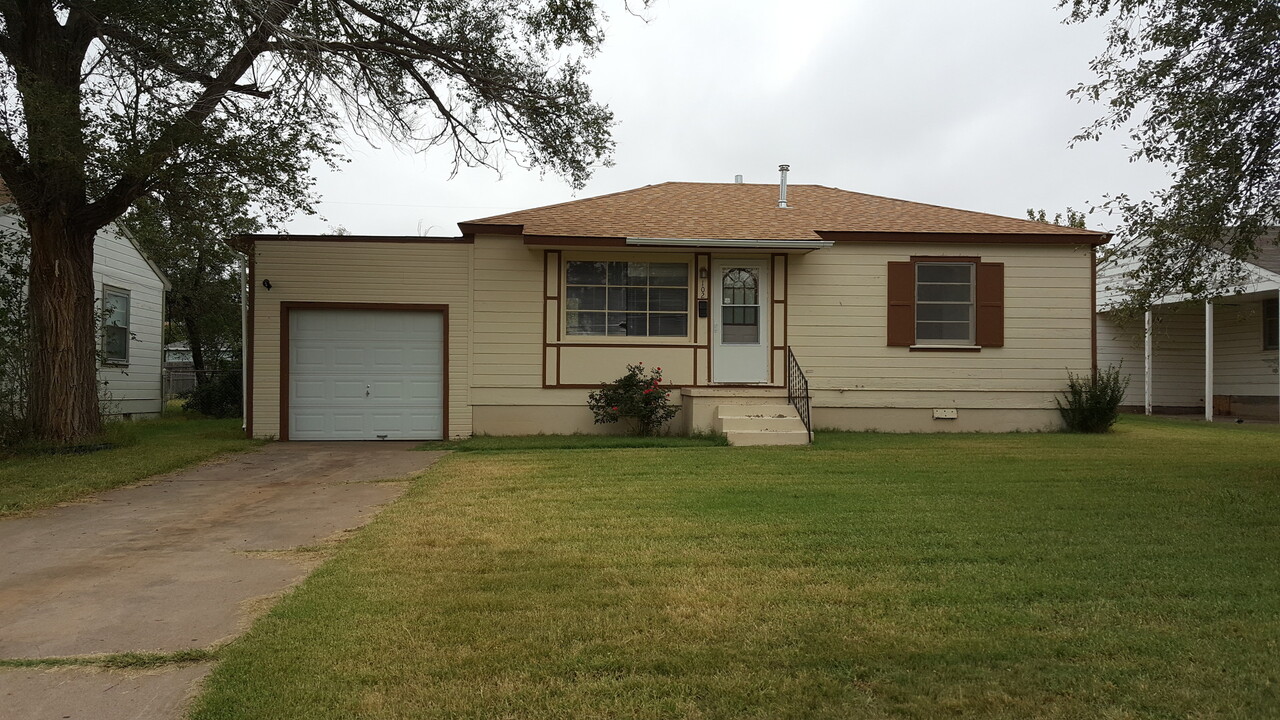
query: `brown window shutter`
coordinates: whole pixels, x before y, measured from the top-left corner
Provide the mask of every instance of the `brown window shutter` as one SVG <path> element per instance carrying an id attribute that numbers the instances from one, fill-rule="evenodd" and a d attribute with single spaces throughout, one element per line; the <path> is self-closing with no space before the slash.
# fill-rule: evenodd
<path id="1" fill-rule="evenodd" d="M 1004 263 L 977 263 L 975 297 L 976 295 L 975 339 L 976 345 L 983 347 L 1002 347 L 1004 343 Z"/>
<path id="2" fill-rule="evenodd" d="M 888 262 L 887 346 L 912 346 L 915 342 L 914 313 L 915 283 L 915 265 L 911 262 Z"/>

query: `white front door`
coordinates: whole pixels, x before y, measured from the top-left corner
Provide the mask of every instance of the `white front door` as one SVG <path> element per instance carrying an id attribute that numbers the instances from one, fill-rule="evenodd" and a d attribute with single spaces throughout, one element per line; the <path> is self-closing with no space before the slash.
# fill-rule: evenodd
<path id="1" fill-rule="evenodd" d="M 712 264 L 712 383 L 769 383 L 769 334 L 768 259 L 737 260 L 715 259 Z"/>
<path id="2" fill-rule="evenodd" d="M 381 439 L 418 440 L 443 439 L 444 320 L 441 312 L 355 309 L 292 309 L 289 314 L 290 332 L 288 437 L 292 440 L 374 440 Z"/>

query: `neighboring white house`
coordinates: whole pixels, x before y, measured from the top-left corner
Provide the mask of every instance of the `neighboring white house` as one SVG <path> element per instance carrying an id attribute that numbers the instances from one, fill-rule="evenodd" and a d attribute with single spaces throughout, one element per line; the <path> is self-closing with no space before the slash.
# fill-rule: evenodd
<path id="1" fill-rule="evenodd" d="M 95 242 L 93 266 L 95 297 L 103 312 L 103 328 L 99 338 L 99 379 L 102 384 L 102 410 L 105 417 L 130 418 L 158 415 L 162 409 L 162 342 L 165 296 L 170 287 L 162 272 L 144 254 L 130 235 L 122 227 L 112 224 L 99 231 Z M 21 225 L 12 205 L 8 203 L 7 191 L 0 187 L 0 201 L 6 202 L 0 209 L 0 232 L 21 232 Z"/>
<path id="2" fill-rule="evenodd" d="M 1148 412 L 1203 414 L 1206 419 L 1222 416 L 1276 421 L 1280 416 L 1280 249 L 1276 243 L 1274 230 L 1259 240 L 1260 253 L 1245 266 L 1235 293 L 1217 295 L 1206 301 L 1171 295 L 1154 304 L 1146 314 L 1124 321 L 1114 309 L 1125 299 L 1127 263 L 1102 263 L 1098 275 L 1098 357 L 1100 366 L 1121 365 L 1131 379 L 1124 404 L 1132 409 Z"/>

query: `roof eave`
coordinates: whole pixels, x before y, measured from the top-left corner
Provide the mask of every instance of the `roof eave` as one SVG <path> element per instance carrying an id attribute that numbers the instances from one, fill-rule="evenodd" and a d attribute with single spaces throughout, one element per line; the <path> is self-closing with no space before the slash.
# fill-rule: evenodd
<path id="1" fill-rule="evenodd" d="M 483 222 L 459 222 L 458 227 L 463 235 L 491 234 L 506 235 L 520 235 L 524 234 L 524 224 L 481 223 Z"/>
<path id="2" fill-rule="evenodd" d="M 975 244 L 1049 244 L 1098 246 L 1110 241 L 1111 233 L 1082 232 L 1078 233 L 975 233 L 953 232 L 896 232 L 874 231 L 815 231 L 822 239 L 840 242 L 886 243 L 952 243 Z"/>

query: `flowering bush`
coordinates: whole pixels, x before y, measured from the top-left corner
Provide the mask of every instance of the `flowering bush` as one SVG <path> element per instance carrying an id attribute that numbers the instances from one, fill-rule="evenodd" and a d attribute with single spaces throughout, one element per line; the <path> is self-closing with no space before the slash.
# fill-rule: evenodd
<path id="1" fill-rule="evenodd" d="M 633 421 L 637 434 L 648 436 L 656 434 L 663 424 L 675 416 L 678 410 L 670 401 L 670 391 L 661 386 L 662 377 L 660 367 L 648 371 L 641 362 L 627 366 L 627 374 L 613 382 L 602 384 L 601 389 L 590 393 L 588 397 L 588 406 L 594 415 L 596 424 L 615 423 L 625 418 Z"/>

